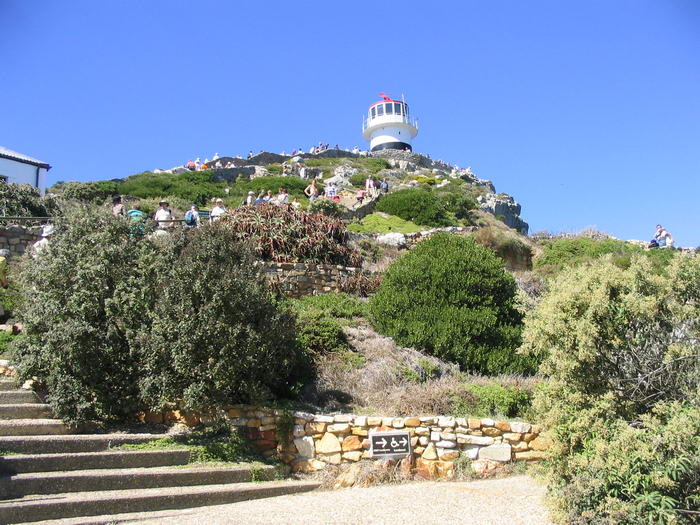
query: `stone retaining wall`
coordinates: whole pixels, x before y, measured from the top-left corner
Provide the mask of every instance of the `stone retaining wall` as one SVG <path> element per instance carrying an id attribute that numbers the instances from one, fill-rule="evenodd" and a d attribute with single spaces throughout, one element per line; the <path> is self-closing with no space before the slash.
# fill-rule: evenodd
<path id="1" fill-rule="evenodd" d="M 0 249 L 9 249 L 12 256 L 19 256 L 25 253 L 29 247 L 35 243 L 40 238 L 41 226 L 30 226 L 28 227 L 16 225 L 0 225 Z"/>
<path id="2" fill-rule="evenodd" d="M 418 476 L 428 479 L 451 477 L 454 473 L 455 461 L 462 455 L 472 461 L 472 467 L 478 472 L 490 469 L 498 464 L 513 461 L 532 461 L 544 459 L 552 441 L 541 435 L 541 427 L 524 422 L 497 421 L 489 418 L 459 418 L 440 416 L 399 417 L 361 416 L 351 414 L 319 415 L 302 412 L 287 413 L 283 411 L 243 405 L 228 408 L 227 417 L 230 425 L 241 430 L 266 457 L 275 456 L 292 467 L 292 471 L 307 472 L 322 470 L 328 465 L 336 465 L 373 459 L 369 451 L 369 434 L 373 431 L 405 430 L 411 436 L 412 456 L 408 462 Z M 190 425 L 209 422 L 207 417 L 178 411 L 140 414 L 143 421 L 155 423 L 183 423 Z"/>
<path id="3" fill-rule="evenodd" d="M 285 263 L 263 262 L 264 268 L 267 277 L 273 286 L 279 287 L 284 294 L 296 298 L 308 295 L 312 295 L 342 291 L 344 281 L 364 272 L 359 268 L 330 265 L 323 265 L 312 263 Z"/>

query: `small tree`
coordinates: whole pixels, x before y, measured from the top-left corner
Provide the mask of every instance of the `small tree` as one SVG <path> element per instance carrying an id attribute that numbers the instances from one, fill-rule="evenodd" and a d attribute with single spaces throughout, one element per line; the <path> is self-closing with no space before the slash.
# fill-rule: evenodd
<path id="1" fill-rule="evenodd" d="M 533 371 L 534 360 L 521 357 L 514 352 L 520 343 L 521 315 L 515 308 L 516 284 L 512 277 L 504 271 L 503 264 L 491 251 L 475 243 L 472 239 L 441 233 L 421 243 L 414 249 L 397 260 L 387 271 L 378 292 L 370 301 L 370 317 L 377 330 L 394 338 L 399 344 L 424 349 L 438 357 L 458 363 L 463 370 L 484 373 L 496 373 L 512 371 Z"/>
<path id="2" fill-rule="evenodd" d="M 8 184 L 0 181 L 0 216 L 22 216 L 45 217 L 51 217 L 59 213 L 58 204 L 55 199 L 49 196 L 41 196 L 37 189 L 27 184 L 19 185 L 15 183 Z"/>

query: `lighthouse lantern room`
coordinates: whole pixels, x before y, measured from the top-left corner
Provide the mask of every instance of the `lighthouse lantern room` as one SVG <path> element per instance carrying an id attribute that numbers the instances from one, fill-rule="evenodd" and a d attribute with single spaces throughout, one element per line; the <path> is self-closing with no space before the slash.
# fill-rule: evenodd
<path id="1" fill-rule="evenodd" d="M 409 107 L 404 100 L 394 100 L 383 93 L 379 93 L 382 100 L 371 105 L 366 116 L 363 120 L 363 137 L 370 142 L 370 150 L 375 151 L 386 149 L 407 150 L 412 151 L 411 141 L 418 134 L 418 122 L 409 114 Z"/>

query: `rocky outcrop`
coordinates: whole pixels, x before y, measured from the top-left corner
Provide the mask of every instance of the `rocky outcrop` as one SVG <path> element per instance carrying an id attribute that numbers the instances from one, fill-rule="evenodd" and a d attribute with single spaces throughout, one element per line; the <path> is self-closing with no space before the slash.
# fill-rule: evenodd
<path id="1" fill-rule="evenodd" d="M 521 206 L 511 196 L 504 194 L 486 194 L 477 198 L 481 209 L 488 212 L 501 219 L 506 225 L 524 235 L 528 235 L 529 225 L 520 218 Z"/>

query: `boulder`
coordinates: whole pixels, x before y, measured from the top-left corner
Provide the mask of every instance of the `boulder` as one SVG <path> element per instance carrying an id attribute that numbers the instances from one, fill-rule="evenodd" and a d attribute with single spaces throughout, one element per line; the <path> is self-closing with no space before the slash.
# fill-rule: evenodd
<path id="1" fill-rule="evenodd" d="M 396 232 L 384 234 L 377 236 L 377 243 L 398 247 L 396 248 L 402 248 L 406 246 L 406 238 L 404 234 Z"/>
<path id="2" fill-rule="evenodd" d="M 313 438 L 309 436 L 300 438 L 294 439 L 294 444 L 297 449 L 298 453 L 303 457 L 308 458 L 313 458 L 315 455 L 315 447 Z"/>

